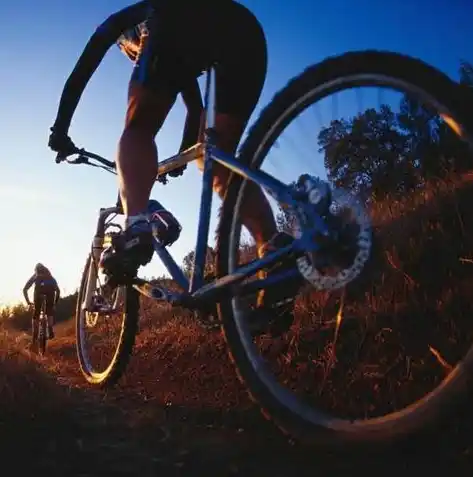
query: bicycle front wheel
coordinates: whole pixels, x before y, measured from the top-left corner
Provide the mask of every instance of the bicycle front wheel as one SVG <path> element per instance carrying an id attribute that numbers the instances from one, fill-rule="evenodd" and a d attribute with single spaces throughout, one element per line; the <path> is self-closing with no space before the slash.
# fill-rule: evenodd
<path id="1" fill-rule="evenodd" d="M 138 327 L 139 303 L 139 293 L 131 287 L 119 287 L 112 290 L 105 291 L 101 285 L 97 266 L 91 253 L 87 259 L 82 278 L 78 298 L 76 312 L 76 346 L 81 372 L 89 383 L 96 385 L 111 386 L 117 382 L 125 371 L 133 348 Z"/>
<path id="2" fill-rule="evenodd" d="M 273 148 L 281 152 L 282 134 L 291 129 L 293 120 L 330 95 L 364 87 L 384 87 L 405 95 L 398 113 L 394 103 L 350 117 L 332 117 L 319 140 L 319 147 L 325 151 L 325 163 L 333 166 L 327 178 L 336 184 L 340 182 L 370 193 L 369 207 L 377 210 L 383 244 L 370 275 L 376 278 L 372 289 L 363 288 L 356 301 L 352 295 L 350 325 L 340 327 L 342 307 L 327 320 L 328 313 L 319 313 L 326 303 L 335 303 L 332 293 L 316 297 L 305 306 L 318 321 L 310 323 L 313 348 L 309 350 L 309 333 L 296 349 L 293 344 L 304 332 L 292 331 L 283 357 L 272 367 L 261 351 L 265 345 L 254 339 L 246 321 L 247 313 L 242 299 L 236 297 L 219 302 L 219 313 L 226 339 L 239 376 L 266 416 L 288 435 L 321 445 L 373 444 L 403 437 L 420 430 L 454 408 L 452 400 L 465 395 L 473 363 L 470 331 L 455 334 L 453 339 L 465 341 L 464 358 L 451 367 L 427 338 L 434 337 L 430 331 L 420 332 L 422 323 L 437 328 L 437 342 L 446 336 L 440 330 L 454 330 L 453 321 L 469 314 L 471 292 L 466 291 L 472 269 L 460 268 L 460 257 L 467 256 L 466 248 L 452 243 L 467 235 L 468 219 L 466 212 L 458 226 L 459 234 L 446 232 L 453 222 L 451 210 L 460 203 L 452 195 L 463 194 L 463 204 L 467 203 L 473 127 L 468 111 L 469 94 L 462 95 L 459 86 L 442 73 L 419 60 L 395 53 L 367 51 L 349 53 L 310 67 L 278 93 L 263 111 L 240 149 L 239 159 L 259 170 Z M 241 252 L 241 205 L 244 201 L 246 181 L 234 173 L 224 200 L 218 232 L 217 275 L 235 274 Z M 441 149 L 443 140 L 448 146 L 445 150 L 458 153 L 456 176 L 434 181 L 453 161 L 445 160 L 440 168 L 428 160 Z M 396 201 L 384 196 L 384 209 L 374 203 L 389 184 L 385 179 L 405 165 L 405 170 L 395 187 Z M 428 362 L 431 367 L 419 381 L 434 388 L 421 397 L 412 387 L 416 374 Z M 374 401 L 388 383 L 392 389 L 405 385 L 409 390 L 395 398 L 387 397 L 382 405 Z M 464 309 L 460 314 L 449 304 L 453 289 L 442 286 L 456 275 L 457 307 L 460 300 Z M 416 348 L 396 341 L 403 331 L 412 338 L 417 332 L 426 342 Z M 301 152 L 293 145 L 282 154 L 292 171 Z M 333 322 L 340 341 L 326 346 L 320 345 Z M 421 148 L 408 150 L 421 135 L 420 130 L 435 137 Z M 442 259 L 452 259 L 448 266 L 438 257 L 442 239 L 451 249 Z M 430 232 L 416 243 L 410 234 L 424 226 Z M 340 354 L 335 354 L 344 331 L 352 335 Z M 440 198 L 444 199 L 442 216 L 432 215 L 431 210 Z M 339 403 L 352 391 L 359 393 L 343 410 Z M 430 215 L 425 223 L 413 211 L 415 205 Z M 370 380 L 367 388 L 356 387 L 353 383 L 362 377 Z M 351 361 L 361 356 L 365 359 L 363 366 L 353 370 Z M 406 228 L 393 222 L 409 215 L 410 221 Z M 385 355 L 373 356 L 388 341 L 390 346 Z M 321 386 L 310 396 L 307 387 L 318 381 Z M 374 145 L 383 134 L 384 140 L 381 153 Z M 433 283 L 430 277 L 441 272 L 447 275 Z M 389 352 L 394 361 L 391 367 L 383 364 Z M 440 182 L 446 194 L 432 194 Z M 388 262 L 389 270 L 377 273 L 377 267 Z M 436 184 L 423 195 L 421 188 L 431 182 Z M 401 239 L 395 247 L 390 244 L 402 229 Z M 391 302 L 398 307 L 392 311 L 384 311 Z M 361 395 L 371 401 L 361 408 Z M 307 364 L 300 361 L 303 352 L 308 354 Z M 413 403 L 405 404 L 406 395 L 413 396 Z M 336 375 L 331 382 L 328 372 L 334 369 Z M 318 150 L 312 145 L 308 150 L 316 156 Z M 356 174 L 355 167 L 361 164 L 365 169 Z M 394 336 L 394 324 L 403 329 Z M 301 317 L 300 323 L 309 321 L 310 316 Z M 423 280 L 427 291 L 419 292 Z M 367 349 L 369 339 L 377 344 Z M 328 387 L 331 399 L 323 397 Z M 358 336 L 361 344 L 352 345 Z M 454 138 L 460 145 L 454 150 Z M 406 297 L 411 290 L 415 298 Z M 417 134 L 405 133 L 408 128 Z M 372 331 L 377 324 L 381 331 Z M 398 372 L 396 380 L 389 377 Z"/>
<path id="3" fill-rule="evenodd" d="M 38 350 L 40 355 L 44 355 L 46 353 L 47 339 L 47 318 L 43 309 L 41 312 L 39 319 L 38 340 Z M 43 308 L 46 306 L 43 302 Z"/>

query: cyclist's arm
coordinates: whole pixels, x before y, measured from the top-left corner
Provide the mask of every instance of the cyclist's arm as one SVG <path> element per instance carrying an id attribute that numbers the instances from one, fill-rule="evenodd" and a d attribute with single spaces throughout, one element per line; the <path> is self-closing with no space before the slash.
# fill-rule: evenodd
<path id="1" fill-rule="evenodd" d="M 114 45 L 122 33 L 139 23 L 145 20 L 149 12 L 149 5 L 148 0 L 144 0 L 134 4 L 113 14 L 99 26 L 90 38 L 65 84 L 63 92 L 61 96 L 57 117 L 55 122 L 53 128 L 62 132 L 67 133 L 74 113 L 83 92 L 89 80 L 100 64 L 110 47 Z"/>
<path id="2" fill-rule="evenodd" d="M 195 79 L 184 88 L 181 93 L 182 97 L 187 109 L 187 113 L 181 145 L 179 152 L 180 152 L 194 145 L 198 140 L 203 107 L 200 89 L 197 79 Z"/>
<path id="3" fill-rule="evenodd" d="M 26 283 L 23 289 L 23 294 L 27 304 L 31 304 L 31 303 L 28 296 L 28 292 L 32 285 L 34 284 L 35 280 L 35 275 L 32 275 L 28 281 Z"/>
<path id="4" fill-rule="evenodd" d="M 60 297 L 60 290 L 56 280 L 54 280 L 55 282 L 55 303 L 57 303 L 59 301 Z"/>

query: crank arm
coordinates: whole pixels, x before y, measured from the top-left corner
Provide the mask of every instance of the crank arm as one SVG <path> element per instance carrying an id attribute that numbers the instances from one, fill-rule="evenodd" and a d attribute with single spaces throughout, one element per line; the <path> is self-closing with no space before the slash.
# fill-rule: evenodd
<path id="1" fill-rule="evenodd" d="M 139 278 L 135 278 L 132 283 L 132 287 L 145 296 L 159 302 L 167 302 L 174 306 L 184 306 L 193 309 L 196 305 L 196 301 L 189 295 L 185 293 L 174 292 L 166 288 L 159 285 L 153 284 L 145 280 Z"/>

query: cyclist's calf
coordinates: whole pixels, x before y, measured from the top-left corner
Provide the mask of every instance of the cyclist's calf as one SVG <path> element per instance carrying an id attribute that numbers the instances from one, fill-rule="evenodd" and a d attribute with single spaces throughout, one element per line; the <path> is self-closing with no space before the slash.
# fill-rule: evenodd
<path id="1" fill-rule="evenodd" d="M 276 226 L 271 208 L 261 188 L 254 183 L 250 182 L 246 187 L 242 207 L 242 221 L 256 242 L 258 247 L 272 238 L 276 231 Z M 218 113 L 215 119 L 215 127 L 217 139 L 216 146 L 222 151 L 228 154 L 234 155 L 243 132 L 249 118 L 239 118 L 233 115 Z M 230 169 L 216 162 L 213 166 L 214 174 L 213 189 L 220 197 L 223 200 L 231 173 Z M 201 158 L 197 162 L 198 168 L 203 172 L 203 162 Z"/>

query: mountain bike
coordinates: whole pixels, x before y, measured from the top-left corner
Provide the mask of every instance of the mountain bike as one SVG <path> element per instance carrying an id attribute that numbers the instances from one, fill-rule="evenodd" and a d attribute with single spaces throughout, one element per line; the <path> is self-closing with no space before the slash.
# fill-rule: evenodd
<path id="1" fill-rule="evenodd" d="M 33 326 L 33 347 L 37 349 L 40 355 L 44 355 L 46 351 L 47 342 L 48 336 L 48 318 L 46 310 L 46 302 L 47 298 L 46 295 L 41 295 L 41 308 L 38 320 L 34 321 Z"/>
<path id="2" fill-rule="evenodd" d="M 110 230 L 113 218 L 122 213 L 120 205 L 100 209 L 96 230 L 81 282 L 76 315 L 77 348 L 80 367 L 87 381 L 95 385 L 111 385 L 117 382 L 127 366 L 138 328 L 139 295 L 143 294 L 157 301 L 196 310 L 205 309 L 209 304 L 217 307 L 219 322 L 238 375 L 265 416 L 270 419 L 285 433 L 299 439 L 326 445 L 372 444 L 402 437 L 422 429 L 452 408 L 451 399 L 465 395 L 473 361 L 473 348 L 446 379 L 424 398 L 401 410 L 372 419 L 356 420 L 335 416 L 307 404 L 279 382 L 257 351 L 248 327 L 248 310 L 242 298 L 280 282 L 300 277 L 317 290 L 340 290 L 359 276 L 369 259 L 372 245 L 372 227 L 363 201 L 354 194 L 338 189 L 328 182 L 312 176 L 302 175 L 290 184 L 283 183 L 261 169 L 265 156 L 291 122 L 309 106 L 335 92 L 359 86 L 383 86 L 407 92 L 420 98 L 434 108 L 460 139 L 472 146 L 473 142 L 472 116 L 459 97 L 457 84 L 436 69 L 417 59 L 391 52 L 361 51 L 330 58 L 309 67 L 277 93 L 251 128 L 236 157 L 224 153 L 216 148 L 214 131 L 215 77 L 213 66 L 205 72 L 204 104 L 206 115 L 204 139 L 191 148 L 160 163 L 157 180 L 166 184 L 168 173 L 201 157 L 204 164 L 193 272 L 189 281 L 167 250 L 156 238 L 154 245 L 155 252 L 183 292 L 176 292 L 139 278 L 119 287 L 106 299 L 97 283 L 99 255 L 115 232 Z M 238 263 L 241 206 L 247 182 L 256 183 L 288 211 L 293 219 L 295 240 L 292 244 L 242 266 Z M 215 161 L 233 171 L 223 202 L 217 231 L 216 280 L 204 285 L 203 275 L 212 200 L 212 166 Z M 120 302 L 125 308 L 118 343 L 103 370 L 95 370 L 91 364 L 91 354 L 84 343 L 86 330 L 112 314 Z M 321 259 L 334 260 L 340 247 L 347 246 L 340 238 L 340 221 L 332 220 L 340 208 L 349 211 L 355 232 L 349 239 L 356 250 L 349 264 L 330 273 L 320 265 Z M 74 159 L 58 155 L 55 162 L 93 165 L 115 173 L 115 163 L 83 149 L 76 149 Z M 260 270 L 275 264 L 290 254 L 295 258 L 296 267 L 289 272 L 254 280 L 246 280 Z"/>

